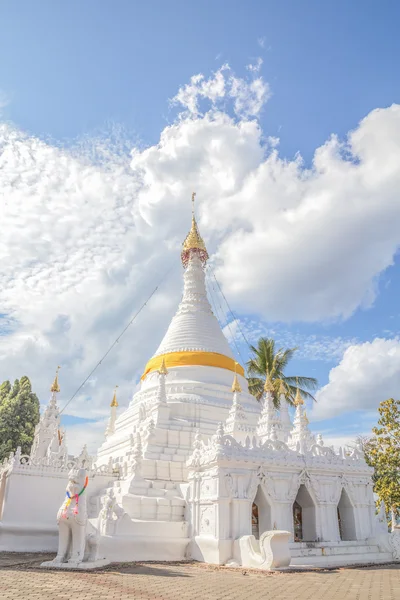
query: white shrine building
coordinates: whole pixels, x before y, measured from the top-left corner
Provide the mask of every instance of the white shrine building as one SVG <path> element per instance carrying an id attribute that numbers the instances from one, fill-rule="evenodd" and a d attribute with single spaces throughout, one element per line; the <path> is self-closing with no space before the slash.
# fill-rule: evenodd
<path id="1" fill-rule="evenodd" d="M 356 448 L 351 453 L 326 447 L 321 437 L 310 433 L 303 400 L 298 392 L 295 399 L 295 416 L 292 424 L 283 388 L 280 394 L 280 410 L 274 407 L 272 382 L 267 379 L 261 404 L 249 393 L 243 367 L 238 365 L 207 299 L 204 268 L 208 255 L 193 215 L 191 229 L 183 244 L 182 255 L 184 285 L 182 300 L 157 350 L 144 367 L 140 389 L 133 397 L 127 409 L 117 415 L 118 405 L 115 393 L 104 441 L 93 460 L 85 450 L 75 459 L 68 456 L 57 407 L 58 379 L 53 383 L 51 400 L 37 428 L 31 457 L 11 456 L 0 468 L 0 550 L 55 550 L 57 543 L 56 513 L 63 497 L 70 466 L 83 464 L 89 471 L 88 506 L 90 523 L 97 530 L 102 551 L 111 561 L 192 559 L 218 564 L 244 564 L 240 546 L 240 539 L 253 535 L 256 541 L 265 531 L 285 530 L 291 533 L 290 551 L 293 565 L 321 565 L 387 562 L 395 557 L 384 517 L 376 517 L 371 468 L 367 466 L 361 448 Z M 36 501 L 40 489 L 47 491 Z M 28 507 L 23 498 L 31 498 Z"/>

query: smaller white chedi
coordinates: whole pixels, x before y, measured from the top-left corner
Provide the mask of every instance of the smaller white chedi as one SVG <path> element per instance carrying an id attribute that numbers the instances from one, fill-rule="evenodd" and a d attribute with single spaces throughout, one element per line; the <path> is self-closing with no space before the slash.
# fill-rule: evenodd
<path id="1" fill-rule="evenodd" d="M 237 363 L 207 299 L 204 269 L 208 256 L 193 213 L 191 229 L 182 247 L 183 297 L 159 347 L 144 368 L 140 389 L 133 396 L 127 408 L 119 414 L 115 391 L 104 441 L 93 459 L 85 455 L 74 459 L 73 469 L 88 469 L 86 534 L 94 535 L 98 555 L 112 561 L 193 559 L 218 564 L 233 564 L 269 568 L 290 564 L 333 565 L 392 561 L 394 545 L 375 513 L 371 468 L 366 465 L 361 447 L 350 453 L 326 447 L 321 437 L 311 433 L 300 390 L 296 392 L 294 420 L 292 424 L 284 385 L 278 390 L 278 398 L 268 375 L 261 404 L 249 393 L 243 367 Z M 32 457 L 22 466 L 20 458 L 10 457 L 0 476 L 0 549 L 15 548 L 15 531 L 23 506 L 10 507 L 9 497 L 33 497 L 57 477 L 60 481 L 20 524 L 18 543 L 29 549 L 57 550 L 56 513 L 63 499 L 71 466 L 66 465 L 66 448 L 56 444 L 59 428 L 58 411 L 53 395 L 36 431 Z M 57 453 L 62 453 L 60 466 L 36 466 Z M 69 560 L 63 545 L 57 560 Z M 23 477 L 28 471 L 37 478 Z M 21 526 L 30 532 L 21 535 Z M 35 518 L 41 523 L 35 526 L 31 523 Z"/>
<path id="2" fill-rule="evenodd" d="M 59 410 L 57 404 L 57 395 L 60 391 L 58 379 L 59 368 L 58 366 L 55 377 L 50 389 L 51 393 L 50 401 L 43 414 L 43 415 L 35 429 L 34 441 L 31 449 L 30 458 L 35 461 L 45 460 L 65 462 L 67 455 L 66 432 L 60 426 L 60 419 Z"/>

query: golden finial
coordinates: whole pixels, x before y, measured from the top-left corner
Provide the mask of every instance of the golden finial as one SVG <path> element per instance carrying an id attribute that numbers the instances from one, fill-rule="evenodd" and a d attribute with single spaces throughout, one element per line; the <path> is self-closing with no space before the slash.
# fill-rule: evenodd
<path id="1" fill-rule="evenodd" d="M 281 378 L 280 382 L 279 391 L 279 395 L 285 395 L 286 397 L 287 390 L 286 386 L 283 380 Z"/>
<path id="2" fill-rule="evenodd" d="M 60 389 L 58 381 L 58 375 L 59 369 L 62 367 L 58 366 L 56 372 L 56 374 L 54 380 L 50 389 L 51 392 L 56 393 L 60 392 Z"/>
<path id="3" fill-rule="evenodd" d="M 304 421 L 307 426 L 309 423 L 308 416 L 307 418 L 306 410 L 304 410 Z"/>
<path id="4" fill-rule="evenodd" d="M 235 373 L 233 382 L 231 390 L 232 392 L 236 392 L 240 393 L 242 390 L 238 379 L 236 370 L 237 368 L 238 363 L 236 361 L 235 364 Z"/>
<path id="5" fill-rule="evenodd" d="M 264 391 L 274 393 L 275 389 L 269 372 L 267 372 L 267 377 L 264 386 Z"/>
<path id="6" fill-rule="evenodd" d="M 166 367 L 165 360 L 165 358 L 163 357 L 160 368 L 159 367 L 158 373 L 161 375 L 168 375 L 168 371 Z"/>
<path id="7" fill-rule="evenodd" d="M 296 393 L 295 397 L 294 402 L 295 406 L 304 405 L 304 401 L 300 393 L 299 383 L 298 382 L 298 378 L 296 379 L 297 385 Z"/>
<path id="8" fill-rule="evenodd" d="M 116 395 L 116 391 L 118 387 L 118 385 L 116 385 L 114 391 L 112 402 L 111 401 L 110 407 L 118 407 L 118 404 Z"/>
<path id="9" fill-rule="evenodd" d="M 194 217 L 194 207 L 196 192 L 193 192 L 192 195 L 192 217 Z"/>
<path id="10" fill-rule="evenodd" d="M 192 223 L 190 231 L 184 240 L 181 255 L 182 262 L 184 267 L 186 267 L 189 261 L 190 255 L 192 252 L 197 254 L 204 266 L 209 257 L 206 249 L 205 244 L 198 230 L 198 228 L 194 213 L 194 201 L 196 194 L 194 191 L 192 194 Z"/>

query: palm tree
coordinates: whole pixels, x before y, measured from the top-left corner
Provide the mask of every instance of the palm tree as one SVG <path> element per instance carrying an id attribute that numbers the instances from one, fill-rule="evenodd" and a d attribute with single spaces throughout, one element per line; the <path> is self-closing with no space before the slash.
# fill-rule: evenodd
<path id="1" fill-rule="evenodd" d="M 315 399 L 308 390 L 315 390 L 319 384 L 315 378 L 307 377 L 286 376 L 284 372 L 289 362 L 292 358 L 297 348 L 276 348 L 274 339 L 261 337 L 258 342 L 257 347 L 251 345 L 250 348 L 253 355 L 247 363 L 248 375 L 249 373 L 248 382 L 250 393 L 260 400 L 263 394 L 267 377 L 273 388 L 274 403 L 278 408 L 279 404 L 279 395 L 284 394 L 288 402 L 293 405 L 297 389 L 299 389 L 300 395 L 305 398 Z"/>

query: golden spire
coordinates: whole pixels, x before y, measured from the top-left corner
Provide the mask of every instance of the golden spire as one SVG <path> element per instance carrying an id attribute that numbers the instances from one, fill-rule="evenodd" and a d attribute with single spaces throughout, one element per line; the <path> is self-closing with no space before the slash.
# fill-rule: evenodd
<path id="1" fill-rule="evenodd" d="M 58 381 L 58 375 L 59 369 L 62 367 L 58 366 L 57 368 L 55 377 L 50 389 L 51 392 L 56 393 L 60 392 L 60 389 Z"/>
<path id="2" fill-rule="evenodd" d="M 308 416 L 307 418 L 306 410 L 304 410 L 304 421 L 307 426 L 309 423 Z"/>
<path id="3" fill-rule="evenodd" d="M 191 228 L 183 243 L 181 255 L 182 262 L 184 267 L 186 267 L 188 263 L 190 255 L 192 252 L 198 255 L 204 265 L 209 257 L 206 248 L 205 244 L 199 232 L 197 224 L 194 213 L 194 200 L 197 193 L 193 192 L 192 197 L 192 223 Z"/>
<path id="4" fill-rule="evenodd" d="M 264 391 L 274 393 L 275 391 L 275 389 L 269 372 L 267 372 L 267 377 L 264 386 Z"/>
<path id="5" fill-rule="evenodd" d="M 280 382 L 279 391 L 279 395 L 285 395 L 286 397 L 287 389 L 283 380 L 281 378 Z"/>
<path id="6" fill-rule="evenodd" d="M 116 385 L 114 391 L 114 393 L 112 401 L 110 405 L 110 407 L 118 407 L 118 404 L 116 395 L 116 391 L 118 387 L 118 385 Z"/>
<path id="7" fill-rule="evenodd" d="M 161 365 L 158 371 L 159 374 L 162 375 L 168 375 L 168 371 L 166 367 L 165 360 L 165 358 L 163 357 Z"/>
<path id="8" fill-rule="evenodd" d="M 236 369 L 238 364 L 236 361 L 235 366 L 235 373 L 233 382 L 231 390 L 232 392 L 236 392 L 240 393 L 242 390 L 238 379 Z"/>
<path id="9" fill-rule="evenodd" d="M 298 377 L 297 380 L 297 387 L 294 403 L 296 406 L 303 405 L 304 405 L 304 401 L 300 393 L 300 390 L 298 382 Z"/>

